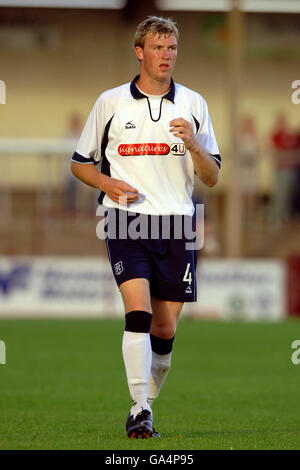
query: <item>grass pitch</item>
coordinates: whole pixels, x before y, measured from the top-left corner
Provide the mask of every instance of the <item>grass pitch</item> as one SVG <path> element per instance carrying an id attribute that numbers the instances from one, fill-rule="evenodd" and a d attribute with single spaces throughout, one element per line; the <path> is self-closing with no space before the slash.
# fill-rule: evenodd
<path id="1" fill-rule="evenodd" d="M 171 371 L 158 399 L 153 406 L 154 425 L 161 434 L 161 439 L 129 440 L 125 432 L 125 423 L 131 403 L 127 386 L 121 351 L 121 344 L 124 324 L 122 320 L 0 320 L 0 339 L 6 342 L 7 364 L 0 366 L 0 449 L 79 449 L 128 450 L 145 449 L 153 450 L 252 449 L 300 449 L 300 418 L 299 407 L 300 385 L 300 365 L 294 365 L 291 360 L 292 353 L 291 344 L 296 339 L 300 339 L 300 321 L 290 321 L 279 323 L 214 323 L 182 319 L 177 329 Z"/>

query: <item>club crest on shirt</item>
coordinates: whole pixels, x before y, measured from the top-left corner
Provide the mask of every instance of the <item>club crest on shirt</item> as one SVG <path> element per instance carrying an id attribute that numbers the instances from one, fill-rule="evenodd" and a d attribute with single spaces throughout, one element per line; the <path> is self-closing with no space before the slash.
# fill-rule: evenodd
<path id="1" fill-rule="evenodd" d="M 116 263 L 115 262 L 114 267 L 115 273 L 116 275 L 120 275 L 124 270 L 123 263 L 124 262 L 120 261 Z"/>

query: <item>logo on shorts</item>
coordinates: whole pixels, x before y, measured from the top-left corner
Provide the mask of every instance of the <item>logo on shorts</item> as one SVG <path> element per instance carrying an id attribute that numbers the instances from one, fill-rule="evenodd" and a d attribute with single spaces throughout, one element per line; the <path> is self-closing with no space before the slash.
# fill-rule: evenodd
<path id="1" fill-rule="evenodd" d="M 192 289 L 191 286 L 188 286 L 185 291 L 185 293 L 192 293 Z"/>
<path id="2" fill-rule="evenodd" d="M 115 273 L 116 275 L 120 275 L 124 270 L 123 263 L 124 262 L 120 261 L 116 263 L 115 262 L 114 267 Z"/>

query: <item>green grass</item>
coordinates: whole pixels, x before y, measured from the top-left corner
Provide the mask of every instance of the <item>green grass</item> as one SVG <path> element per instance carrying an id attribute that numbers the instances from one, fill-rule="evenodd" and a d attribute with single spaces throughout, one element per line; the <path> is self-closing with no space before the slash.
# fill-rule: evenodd
<path id="1" fill-rule="evenodd" d="M 129 440 L 125 433 L 125 423 L 130 403 L 121 351 L 121 344 L 124 322 L 117 320 L 0 320 L 0 339 L 6 342 L 8 364 L 0 366 L 0 449 L 100 449 L 104 450 L 147 449 L 151 450 L 254 449 L 300 449 L 300 417 L 299 408 L 300 386 L 300 365 L 292 365 L 291 358 L 293 340 L 300 339 L 300 321 L 277 323 L 222 323 L 200 322 L 182 319 L 177 329 L 171 371 L 158 399 L 153 408 L 155 426 L 161 434 L 161 440 Z"/>

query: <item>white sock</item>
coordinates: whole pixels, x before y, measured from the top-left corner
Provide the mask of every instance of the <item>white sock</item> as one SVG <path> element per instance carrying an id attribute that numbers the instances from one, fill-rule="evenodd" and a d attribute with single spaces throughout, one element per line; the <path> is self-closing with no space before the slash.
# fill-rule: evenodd
<path id="1" fill-rule="evenodd" d="M 151 372 L 149 380 L 148 395 L 148 401 L 151 406 L 159 394 L 161 388 L 168 374 L 171 365 L 171 361 L 172 351 L 170 353 L 162 355 L 156 353 L 152 351 L 152 359 Z"/>
<path id="2" fill-rule="evenodd" d="M 151 367 L 152 353 L 150 338 L 150 333 L 138 333 L 125 330 L 123 335 L 122 350 L 128 385 L 131 397 L 134 404 L 131 409 L 131 413 L 134 417 L 143 409 L 152 410 L 148 402 L 148 386 Z"/>

